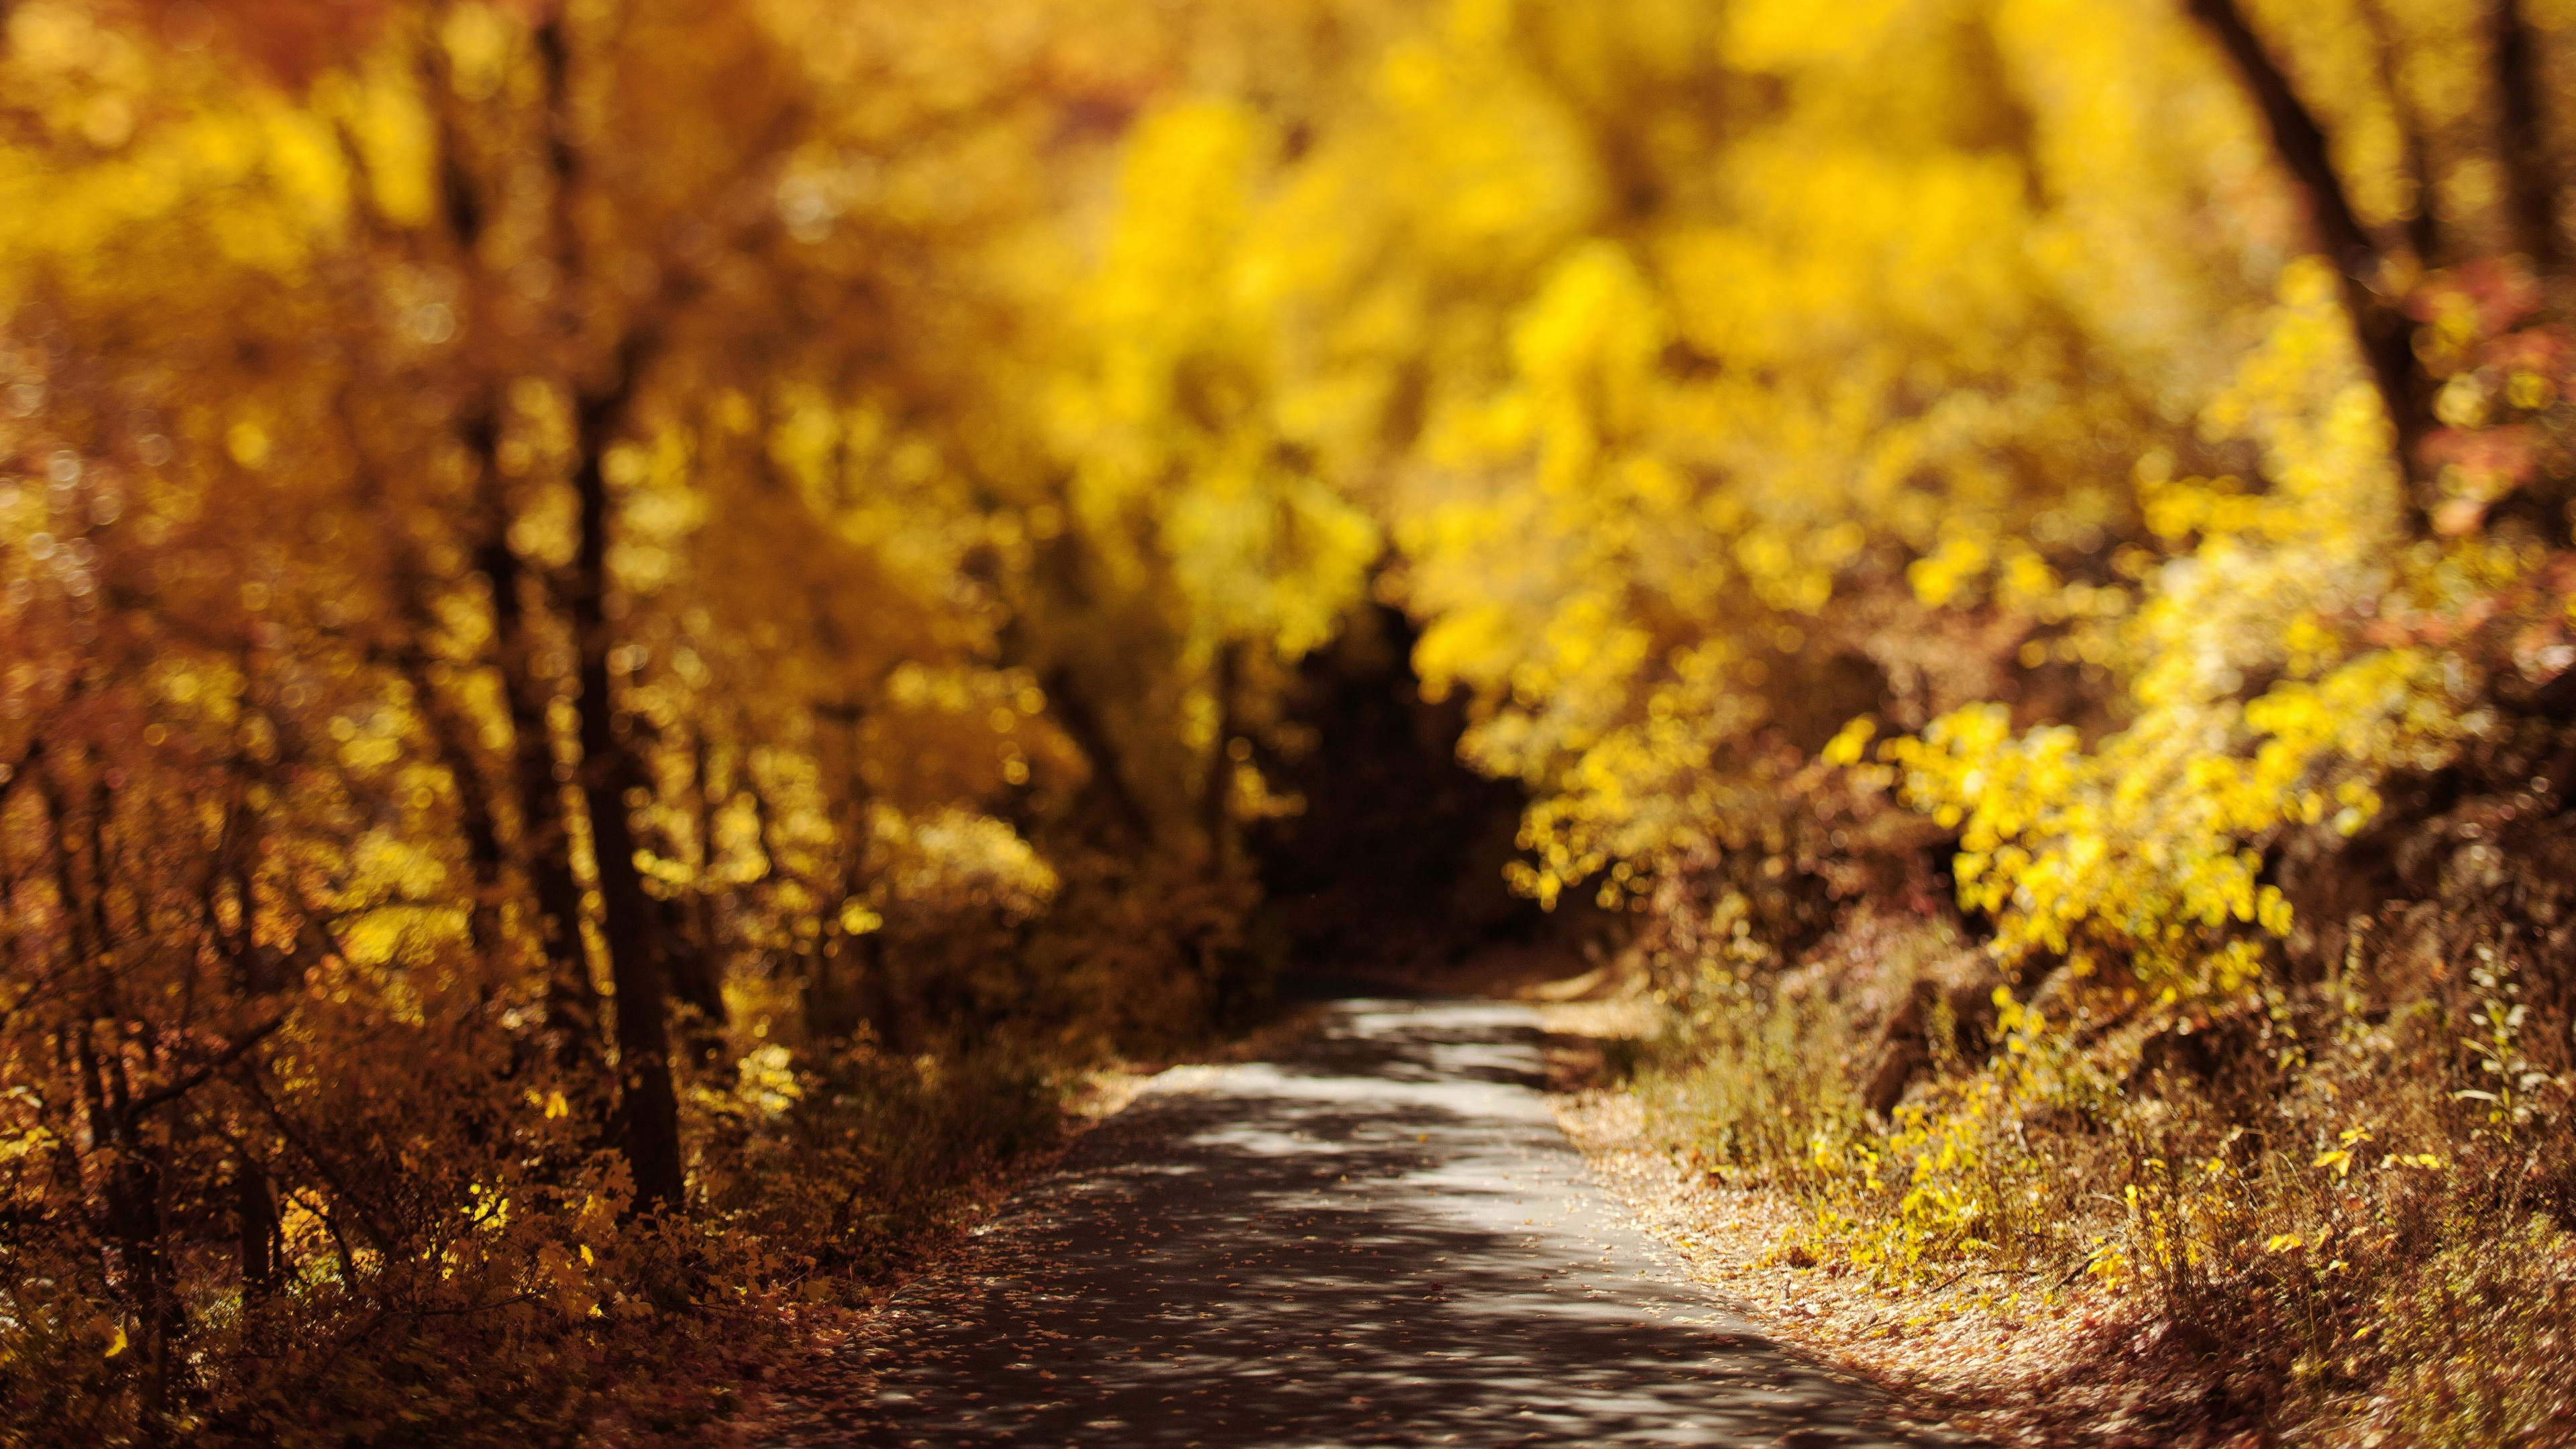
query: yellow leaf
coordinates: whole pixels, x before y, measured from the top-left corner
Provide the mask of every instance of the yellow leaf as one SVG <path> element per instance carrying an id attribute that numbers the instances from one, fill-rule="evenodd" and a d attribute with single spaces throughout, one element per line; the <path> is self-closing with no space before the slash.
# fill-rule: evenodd
<path id="1" fill-rule="evenodd" d="M 125 1351 L 129 1345 L 128 1335 L 121 1324 L 115 1328 L 111 1339 L 103 1355 L 104 1359 L 113 1359 Z"/>
<path id="2" fill-rule="evenodd" d="M 1867 715 L 1850 721 L 1820 752 L 1820 758 L 1827 764 L 1847 767 L 1859 763 L 1876 727 L 1876 721 Z"/>

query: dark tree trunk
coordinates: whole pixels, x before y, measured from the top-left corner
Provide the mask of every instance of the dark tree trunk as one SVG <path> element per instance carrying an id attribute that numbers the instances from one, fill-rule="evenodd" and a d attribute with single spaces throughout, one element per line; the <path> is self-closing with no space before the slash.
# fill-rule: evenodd
<path id="1" fill-rule="evenodd" d="M 1235 708 L 1239 668 L 1239 644 L 1229 641 L 1218 645 L 1214 661 L 1211 687 L 1216 696 L 1217 724 L 1202 789 L 1202 828 L 1207 838 L 1211 877 L 1224 877 L 1232 855 L 1232 786 L 1236 761 L 1230 752 L 1238 724 Z"/>
<path id="2" fill-rule="evenodd" d="M 477 956 L 488 959 L 502 949 L 501 903 L 506 891 L 505 856 L 482 769 L 475 757 L 471 724 L 437 686 L 416 654 L 404 654 L 399 668 L 412 689 L 439 764 L 449 773 L 457 795 L 459 828 L 475 893 L 468 921 L 468 938 Z M 425 620 L 427 599 L 413 598 L 414 619 Z M 425 621 L 414 626 L 426 633 Z"/>
<path id="3" fill-rule="evenodd" d="M 2509 201 L 2517 228 L 2519 245 L 2544 275 L 2562 261 L 2559 208 L 2559 181 L 2549 153 L 2542 101 L 2546 93 L 2537 41 L 2522 14 L 2521 0 L 2494 0 L 2492 52 L 2502 134 L 2500 148 L 2510 186 Z"/>
<path id="4" fill-rule="evenodd" d="M 255 1300 L 271 1296 L 278 1285 L 281 1265 L 279 1249 L 282 1230 L 270 1182 L 263 1166 L 245 1154 L 237 1161 L 234 1180 L 237 1238 L 237 1260 L 245 1298 Z"/>
<path id="5" fill-rule="evenodd" d="M 2387 284 L 2384 253 L 2361 223 L 2334 167 L 2324 132 L 2246 22 L 2234 0 L 2189 0 L 2189 9 L 2230 57 L 2265 120 L 2281 163 L 2306 196 L 2318 245 L 2340 274 L 2342 300 L 2364 360 L 2396 432 L 2399 469 L 2407 490 L 2403 506 L 2415 534 L 2429 533 L 2429 521 L 2413 488 L 2412 466 L 2417 446 L 2429 430 L 2426 390 L 2412 348 L 2413 326 L 2396 299 L 2379 290 Z"/>
<path id="6" fill-rule="evenodd" d="M 511 771 L 519 818 L 518 854 L 533 897 L 534 924 L 547 969 L 546 1010 L 553 1051 L 561 1065 L 578 1073 L 594 1069 L 599 1055 L 598 1004 L 581 931 L 583 891 L 574 870 L 549 715 L 553 688 L 536 670 L 537 652 L 522 592 L 524 569 L 506 537 L 507 512 L 495 500 L 478 563 L 491 588 L 498 665 L 512 731 Z M 490 474 L 493 488 L 500 486 L 497 473 Z"/>
<path id="7" fill-rule="evenodd" d="M 1154 822 L 1126 778 L 1115 740 L 1068 666 L 1059 668 L 1045 680 L 1045 693 L 1053 703 L 1055 716 L 1092 766 L 1085 792 L 1101 800 L 1114 826 L 1124 830 L 1140 851 L 1151 846 L 1155 837 Z"/>
<path id="8" fill-rule="evenodd" d="M 580 777 L 594 844 L 614 1001 L 615 1040 L 618 1048 L 619 1131 L 643 1211 L 678 1209 L 685 1196 L 671 1065 L 663 906 L 644 889 L 630 802 L 649 793 L 650 781 L 616 706 L 612 686 L 613 631 L 607 616 L 609 547 L 613 507 L 602 465 L 609 432 L 635 379 L 630 369 L 615 379 L 610 395 L 584 401 L 580 431 L 581 454 L 574 476 L 580 518 L 579 540 L 566 600 L 578 656 Z"/>
<path id="9" fill-rule="evenodd" d="M 142 1321 L 148 1340 L 159 1324 L 166 1296 L 157 1149 L 141 1138 L 122 1043 L 113 1034 L 101 1049 L 96 1023 L 106 1023 L 112 1033 L 129 1019 L 117 997 L 114 977 L 97 978 L 87 1017 L 68 1031 L 68 1053 L 77 1070 L 90 1152 L 105 1158 L 96 1183 L 108 1260 L 103 1267 Z M 103 963 L 114 938 L 105 905 L 108 882 L 102 815 L 112 801 L 103 782 L 93 786 L 87 820 L 76 818 L 71 801 L 76 782 L 56 778 L 49 769 L 42 792 L 67 943 L 76 958 Z M 74 857 L 85 855 L 86 871 L 75 873 Z"/>
<path id="10" fill-rule="evenodd" d="M 895 1053 L 907 1053 L 914 1043 L 910 1017 L 882 929 L 857 936 L 846 948 L 855 959 L 858 987 L 864 1001 L 866 1018 L 874 1028 L 879 1042 Z"/>
<path id="11" fill-rule="evenodd" d="M 692 784 L 698 807 L 699 868 L 697 881 L 685 905 L 678 901 L 666 902 L 665 937 L 676 945 L 672 957 L 673 990 L 680 1001 L 696 1010 L 687 1045 L 698 1067 L 712 1066 L 722 1054 L 722 1031 L 727 1016 L 722 990 L 721 919 L 717 897 L 707 876 L 714 863 L 715 814 L 707 744 L 702 735 L 694 741 Z"/>

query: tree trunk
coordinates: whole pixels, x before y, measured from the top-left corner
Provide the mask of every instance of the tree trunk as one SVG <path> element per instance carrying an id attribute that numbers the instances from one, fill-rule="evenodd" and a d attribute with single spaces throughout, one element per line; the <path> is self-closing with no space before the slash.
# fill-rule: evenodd
<path id="1" fill-rule="evenodd" d="M 2324 132 L 2246 22 L 2234 0 L 2189 0 L 2189 9 L 2232 60 L 2264 119 L 2281 163 L 2306 196 L 2318 245 L 2340 274 L 2342 300 L 2359 349 L 2397 435 L 2397 461 L 2405 494 L 2402 506 L 2416 536 L 2430 533 L 2429 519 L 2415 491 L 2411 470 L 2417 446 L 2430 429 L 2427 390 L 2412 348 L 2413 325 L 2396 299 L 2379 290 L 2388 283 L 2382 250 L 2360 222 L 2332 160 Z"/>
<path id="2" fill-rule="evenodd" d="M 865 1004 L 864 1013 L 882 1046 L 898 1054 L 908 1053 L 913 1045 L 912 1016 L 905 1003 L 882 929 L 857 936 L 847 947 L 855 957 L 859 991 Z"/>
<path id="3" fill-rule="evenodd" d="M 1084 755 L 1091 768 L 1085 792 L 1101 800 L 1114 827 L 1125 830 L 1139 855 L 1149 852 L 1156 835 L 1153 820 L 1127 780 L 1114 737 L 1091 703 L 1070 666 L 1059 667 L 1047 677 L 1044 689 L 1058 721 Z"/>
<path id="4" fill-rule="evenodd" d="M 598 1005 L 581 930 L 583 893 L 574 869 L 549 715 L 553 692 L 550 682 L 539 677 L 522 587 L 523 568 L 507 539 L 506 512 L 495 499 L 478 562 L 491 587 L 497 658 L 512 734 L 511 772 L 519 817 L 518 854 L 533 896 L 536 931 L 547 968 L 546 1015 L 556 1061 L 569 1071 L 594 1071 L 599 1056 Z M 496 492 L 500 481 L 494 471 L 488 475 Z"/>
<path id="5" fill-rule="evenodd" d="M 668 1000 L 662 906 L 643 887 L 630 801 L 649 792 L 649 779 L 615 706 L 612 690 L 613 633 L 607 615 L 609 542 L 612 508 L 602 464 L 609 430 L 634 379 L 630 372 L 618 378 L 611 396 L 586 401 L 581 413 L 581 455 L 574 477 L 580 517 L 579 541 L 567 598 L 578 658 L 580 773 L 597 862 L 619 1055 L 619 1132 L 636 1183 L 638 1211 L 675 1210 L 684 1202 L 684 1184 L 669 1047 Z"/>
<path id="6" fill-rule="evenodd" d="M 678 945 L 672 956 L 673 991 L 683 1003 L 696 1009 L 687 1044 L 694 1062 L 702 1069 L 714 1065 L 722 1054 L 726 1009 L 722 992 L 721 916 L 709 876 L 715 857 L 716 807 L 713 798 L 708 746 L 702 731 L 693 742 L 692 783 L 698 809 L 698 878 L 685 906 L 676 901 L 666 903 L 665 937 Z"/>
<path id="7" fill-rule="evenodd" d="M 236 1163 L 234 1180 L 237 1236 L 237 1259 L 245 1300 L 257 1300 L 273 1295 L 279 1282 L 281 1225 L 270 1183 L 264 1167 L 245 1153 Z"/>
<path id="8" fill-rule="evenodd" d="M 2494 0 L 2492 53 L 2502 133 L 2500 148 L 2510 188 L 2509 204 L 2517 227 L 2519 244 L 2544 276 L 2561 262 L 2559 183 L 2549 156 L 2542 99 L 2546 93 L 2536 41 L 2522 14 L 2521 0 Z"/>
<path id="9" fill-rule="evenodd" d="M 1216 646 L 1211 687 L 1216 697 L 1216 727 L 1202 788 L 1202 826 L 1207 838 L 1211 878 L 1223 879 L 1229 866 L 1233 833 L 1232 796 L 1235 762 L 1230 752 L 1238 722 L 1235 711 L 1240 644 L 1229 640 Z"/>
<path id="10" fill-rule="evenodd" d="M 435 759 L 448 772 L 457 796 L 459 828 L 475 893 L 468 920 L 468 941 L 478 957 L 488 961 L 503 949 L 501 903 L 508 886 L 504 878 L 505 856 L 481 768 L 475 759 L 471 724 L 437 686 L 417 654 L 404 653 L 398 664 L 426 724 Z M 413 598 L 414 620 L 426 619 L 425 599 Z M 415 628 L 425 635 L 427 623 L 414 623 Z"/>

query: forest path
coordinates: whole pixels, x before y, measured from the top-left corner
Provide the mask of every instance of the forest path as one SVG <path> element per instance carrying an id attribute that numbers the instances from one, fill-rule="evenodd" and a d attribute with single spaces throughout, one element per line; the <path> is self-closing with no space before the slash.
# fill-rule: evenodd
<path id="1" fill-rule="evenodd" d="M 1664 1264 L 1587 1174 L 1548 1110 L 1536 1012 L 1505 1002 L 1362 1000 L 1332 1004 L 1318 1029 L 1265 1063 L 1173 1068 L 978 1231 L 964 1252 L 906 1285 L 824 1377 L 802 1390 L 785 1444 L 1231 1446 L 1622 1444 L 1925 1445 L 1951 1441 L 1905 1424 L 1884 1396 L 1790 1355 Z"/>

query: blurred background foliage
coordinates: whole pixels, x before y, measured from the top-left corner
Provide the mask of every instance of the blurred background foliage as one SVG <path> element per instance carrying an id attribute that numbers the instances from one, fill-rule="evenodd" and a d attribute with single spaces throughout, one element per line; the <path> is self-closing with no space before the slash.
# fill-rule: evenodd
<path id="1" fill-rule="evenodd" d="M 1277 971 L 1374 945 L 1430 959 L 1527 922 L 1491 886 L 1603 913 L 1677 1014 L 1658 1097 L 1676 1143 L 1818 1203 L 1816 1249 L 1881 1274 L 2010 1255 L 2069 1261 L 2179 1319 L 2302 1323 L 2243 1351 L 2240 1415 L 2301 1413 L 2423 1365 L 2357 1333 L 2368 1294 L 2277 1266 L 2327 1226 L 2394 1285 L 2508 1236 L 2544 1262 L 2572 1199 L 2563 797 L 2573 787 L 2567 180 L 2575 11 L 2562 0 L 1873 0 L 1825 18 L 1785 1 L 997 0 L 968 9 L 792 0 L 10 0 L 0 15 L 0 1337 L 7 1433 L 49 1441 L 448 1442 L 702 1431 L 707 1356 L 783 1303 L 856 1293 L 1048 1125 L 1081 1070 L 1251 1020 Z M 2454 1396 L 2464 1435 L 2526 1413 L 2511 1376 Z"/>

